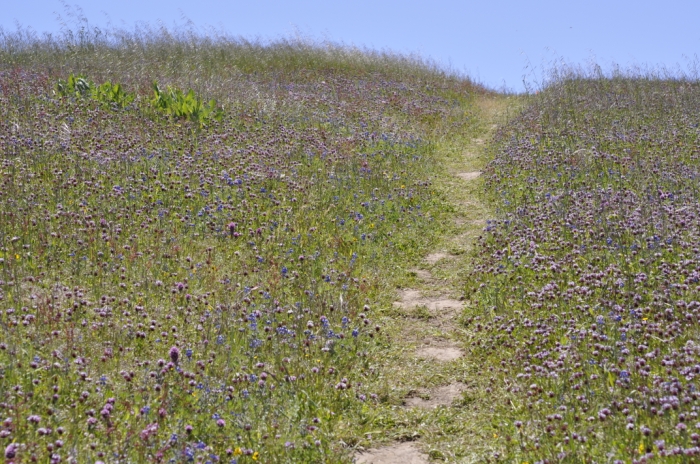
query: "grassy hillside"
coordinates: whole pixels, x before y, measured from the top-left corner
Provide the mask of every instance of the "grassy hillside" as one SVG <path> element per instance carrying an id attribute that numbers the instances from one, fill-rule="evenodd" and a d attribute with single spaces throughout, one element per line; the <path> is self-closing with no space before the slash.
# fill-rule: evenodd
<path id="1" fill-rule="evenodd" d="M 664 462 L 686 462 L 699 454 L 698 405 L 700 274 L 698 241 L 700 229 L 700 164 L 700 87 L 696 81 L 635 78 L 597 78 L 575 77 L 558 81 L 533 98 L 525 110 L 498 133 L 492 149 L 494 159 L 486 170 L 486 190 L 499 216 L 487 225 L 466 291 L 475 304 L 466 317 L 472 356 L 485 360 L 493 387 L 489 392 L 494 405 L 493 435 L 504 451 L 499 455 L 508 462 L 646 462 L 654 457 L 664 457 Z"/>
<path id="2" fill-rule="evenodd" d="M 352 462 L 354 451 L 398 441 L 419 441 L 407 449 L 449 462 L 647 462 L 659 456 L 669 462 L 687 462 L 700 452 L 698 409 L 700 278 L 699 224 L 700 88 L 696 80 L 647 77 L 561 75 L 536 95 L 506 99 L 418 58 L 333 45 L 281 40 L 270 44 L 147 27 L 131 31 L 69 31 L 56 38 L 0 31 L 0 444 L 8 462 Z M 419 355 L 424 343 L 455 355 L 444 360 Z M 455 398 L 430 398 L 438 391 L 457 392 Z"/>
<path id="3" fill-rule="evenodd" d="M 8 461 L 154 462 L 350 462 L 351 451 L 339 440 L 338 424 L 343 422 L 343 436 L 353 437 L 353 413 L 381 401 L 375 389 L 376 364 L 387 343 L 376 308 L 389 300 L 400 269 L 419 258 L 442 232 L 446 201 L 430 184 L 441 168 L 435 160 L 435 140 L 472 131 L 479 124 L 473 102 L 485 90 L 416 59 L 333 46 L 282 41 L 266 45 L 225 38 L 205 38 L 183 32 L 141 30 L 90 36 L 83 31 L 43 40 L 24 33 L 0 35 L 0 439 Z"/>

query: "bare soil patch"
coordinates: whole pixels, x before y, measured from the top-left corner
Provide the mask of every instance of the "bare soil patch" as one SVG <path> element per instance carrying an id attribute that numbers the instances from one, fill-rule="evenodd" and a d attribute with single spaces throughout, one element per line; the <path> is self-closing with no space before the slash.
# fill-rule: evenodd
<path id="1" fill-rule="evenodd" d="M 400 292 L 400 300 L 393 303 L 395 306 L 407 309 L 414 308 L 418 306 L 424 306 L 428 308 L 428 310 L 436 316 L 439 316 L 446 311 L 454 310 L 458 310 L 463 307 L 463 303 L 458 300 L 444 297 L 430 298 L 423 297 L 420 291 L 411 289 L 405 289 Z"/>
<path id="2" fill-rule="evenodd" d="M 458 300 L 447 298 L 439 298 L 431 301 L 426 305 L 430 311 L 437 312 L 436 316 L 437 315 L 448 310 L 458 310 L 463 307 L 463 303 Z"/>
<path id="3" fill-rule="evenodd" d="M 482 228 L 486 226 L 486 220 L 477 220 L 462 218 L 455 219 L 455 224 L 458 226 L 464 226 L 468 224 L 471 226 L 478 227 Z M 464 240 L 465 234 L 460 236 L 456 236 L 454 240 L 459 242 Z"/>
<path id="4" fill-rule="evenodd" d="M 416 407 L 426 409 L 433 409 L 439 406 L 450 406 L 456 398 L 458 398 L 467 387 L 461 383 L 454 383 L 452 384 L 439 387 L 423 392 L 419 391 L 417 396 L 410 397 L 405 399 L 405 403 L 406 407 Z"/>
<path id="5" fill-rule="evenodd" d="M 377 449 L 371 449 L 361 453 L 356 456 L 356 464 L 428 464 L 428 460 L 427 456 L 421 453 L 413 443 L 409 442 L 405 442 Z"/>
<path id="6" fill-rule="evenodd" d="M 443 259 L 449 256 L 448 255 L 448 254 L 440 252 L 436 252 L 438 253 L 433 253 L 426 256 L 425 261 L 430 264 L 434 264 Z"/>
<path id="7" fill-rule="evenodd" d="M 455 346 L 447 345 L 442 346 L 425 346 L 420 348 L 416 351 L 416 355 L 421 358 L 429 358 L 438 361 L 447 362 L 459 359 L 464 354 L 462 350 Z"/>
<path id="8" fill-rule="evenodd" d="M 399 292 L 400 300 L 393 303 L 396 306 L 407 308 L 413 307 L 421 304 L 425 300 L 419 290 L 411 289 L 404 289 Z"/>
<path id="9" fill-rule="evenodd" d="M 428 281 L 432 279 L 432 276 L 430 272 L 426 270 L 417 269 L 413 269 L 415 270 L 412 270 L 418 278 L 424 281 Z"/>
<path id="10" fill-rule="evenodd" d="M 473 180 L 477 178 L 482 174 L 481 171 L 472 171 L 470 172 L 465 172 L 457 173 L 457 176 L 462 179 L 466 181 L 468 181 Z"/>

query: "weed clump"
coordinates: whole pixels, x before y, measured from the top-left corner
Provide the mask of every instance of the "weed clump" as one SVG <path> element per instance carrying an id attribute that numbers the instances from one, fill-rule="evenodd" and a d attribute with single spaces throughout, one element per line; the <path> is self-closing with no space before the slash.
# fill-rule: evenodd
<path id="1" fill-rule="evenodd" d="M 188 120 L 202 125 L 211 120 L 215 120 L 220 121 L 223 116 L 223 110 L 217 107 L 216 100 L 211 100 L 207 103 L 195 95 L 194 91 L 191 88 L 186 94 L 182 90 L 169 87 L 163 92 L 156 81 L 153 85 L 154 95 L 150 103 L 154 108 L 163 113 L 174 118 Z"/>
<path id="2" fill-rule="evenodd" d="M 81 75 L 75 75 L 71 74 L 67 80 L 59 79 L 55 87 L 56 94 L 61 97 L 67 97 L 90 98 L 99 102 L 107 107 L 124 108 L 131 104 L 136 98 L 136 94 L 125 92 L 120 83 L 112 83 L 108 81 L 98 85 Z"/>

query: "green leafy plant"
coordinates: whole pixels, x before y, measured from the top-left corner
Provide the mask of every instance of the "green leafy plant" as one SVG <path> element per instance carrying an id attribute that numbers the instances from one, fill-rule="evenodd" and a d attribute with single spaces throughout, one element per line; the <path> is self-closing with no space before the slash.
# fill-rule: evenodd
<path id="1" fill-rule="evenodd" d="M 119 107 L 123 108 L 132 103 L 135 99 L 135 94 L 131 93 L 125 92 L 120 84 L 107 81 L 101 85 L 93 88 L 93 92 L 92 94 L 93 98 L 101 102 L 111 105 L 115 104 Z"/>
<path id="2" fill-rule="evenodd" d="M 85 76 L 71 74 L 66 81 L 60 79 L 55 87 L 58 94 L 63 97 L 70 96 L 86 97 L 90 95 L 94 86 Z"/>
<path id="3" fill-rule="evenodd" d="M 157 82 L 153 82 L 154 96 L 150 103 L 159 111 L 174 118 L 188 120 L 198 123 L 202 125 L 211 120 L 221 120 L 223 113 L 221 109 L 217 107 L 217 102 L 212 99 L 206 104 L 201 98 L 197 97 L 191 88 L 186 94 L 181 90 L 168 86 L 165 91 L 161 90 Z"/>
<path id="4" fill-rule="evenodd" d="M 135 100 L 135 94 L 126 92 L 122 88 L 121 84 L 108 81 L 98 86 L 84 76 L 71 74 L 67 80 L 59 80 L 56 86 L 56 91 L 58 95 L 63 97 L 72 96 L 83 98 L 91 98 L 111 107 L 115 105 L 120 108 L 124 108 Z"/>

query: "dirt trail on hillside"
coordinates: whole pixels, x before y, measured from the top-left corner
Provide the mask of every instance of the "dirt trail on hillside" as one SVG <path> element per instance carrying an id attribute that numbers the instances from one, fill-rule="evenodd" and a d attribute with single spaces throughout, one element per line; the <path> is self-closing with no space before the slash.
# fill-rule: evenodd
<path id="1" fill-rule="evenodd" d="M 450 177 L 443 181 L 456 211 L 454 234 L 445 237 L 439 247 L 427 255 L 419 269 L 406 270 L 416 277 L 416 287 L 399 289 L 393 306 L 398 315 L 408 320 L 401 332 L 402 344 L 406 345 L 406 362 L 428 363 L 436 372 L 429 382 L 437 385 L 426 387 L 415 385 L 403 399 L 402 408 L 431 414 L 439 408 L 452 408 L 472 388 L 468 384 L 453 380 L 451 374 L 460 363 L 474 363 L 466 358 L 460 339 L 464 329 L 460 327 L 459 320 L 467 302 L 463 300 L 459 274 L 469 265 L 467 253 L 474 245 L 475 239 L 484 227 L 489 212 L 477 194 L 479 176 L 485 163 L 483 154 L 486 144 L 501 121 L 507 104 L 503 98 L 484 97 L 479 105 L 484 122 L 482 131 L 464 146 L 454 150 L 454 155 L 445 157 Z M 433 449 L 426 453 L 428 446 L 418 437 L 417 441 L 388 444 L 374 449 L 360 450 L 355 456 L 357 464 L 421 464 L 429 462 L 429 458 L 449 458 L 449 453 Z"/>

